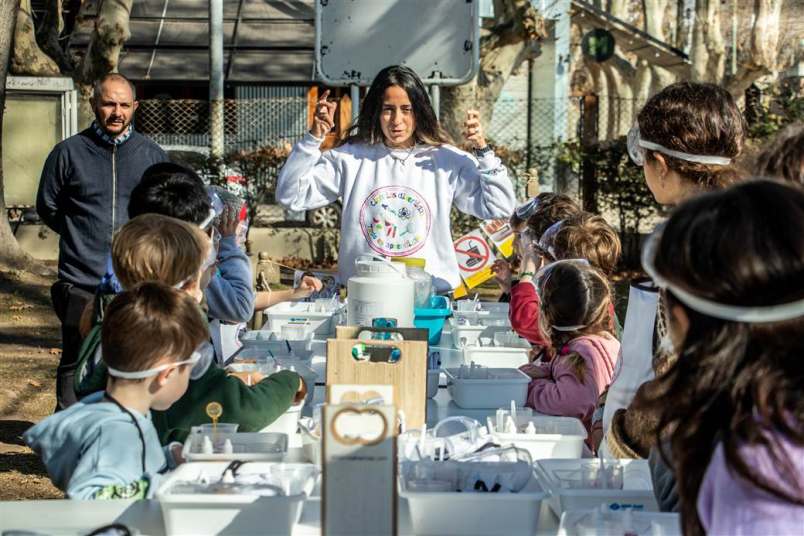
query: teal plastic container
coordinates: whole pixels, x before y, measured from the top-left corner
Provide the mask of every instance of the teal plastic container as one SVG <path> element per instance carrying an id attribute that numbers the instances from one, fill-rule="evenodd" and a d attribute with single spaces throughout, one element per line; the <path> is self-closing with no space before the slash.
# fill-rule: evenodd
<path id="1" fill-rule="evenodd" d="M 452 312 L 449 300 L 443 296 L 431 296 L 428 308 L 414 308 L 414 326 L 417 328 L 428 329 L 428 341 L 431 346 L 437 345 L 440 341 L 443 328 L 446 318 L 450 316 Z"/>

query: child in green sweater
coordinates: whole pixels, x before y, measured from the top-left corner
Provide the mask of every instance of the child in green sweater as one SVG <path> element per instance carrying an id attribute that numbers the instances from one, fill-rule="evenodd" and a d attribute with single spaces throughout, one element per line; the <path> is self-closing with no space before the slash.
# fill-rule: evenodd
<path id="1" fill-rule="evenodd" d="M 303 399 L 306 393 L 304 382 L 295 372 L 283 370 L 249 386 L 208 359 L 193 366 L 187 392 L 166 411 L 153 411 L 152 418 L 161 442 L 183 441 L 193 427 L 210 421 L 204 410 L 209 402 L 219 402 L 224 408 L 223 420 L 228 423 L 238 423 L 240 431 L 249 432 L 258 431 L 273 422 L 293 404 Z M 198 227 L 169 217 L 155 214 L 144 214 L 131 220 L 119 230 L 112 243 L 112 261 L 115 274 L 124 289 L 145 281 L 159 281 L 183 290 L 201 301 L 203 287 L 216 256 L 209 239 Z M 80 397 L 104 388 L 106 380 L 105 366 L 98 358 L 100 354 L 100 323 L 91 329 L 82 346 L 76 378 L 76 390 Z M 200 255 L 205 259 L 199 274 L 193 260 Z M 95 317 L 102 316 L 102 311 L 98 310 Z"/>

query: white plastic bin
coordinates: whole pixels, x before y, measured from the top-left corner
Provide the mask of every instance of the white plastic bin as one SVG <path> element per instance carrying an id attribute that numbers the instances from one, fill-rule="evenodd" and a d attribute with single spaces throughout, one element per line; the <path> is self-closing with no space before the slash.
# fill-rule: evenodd
<path id="1" fill-rule="evenodd" d="M 312 491 L 312 485 L 302 493 L 290 496 L 261 497 L 254 495 L 224 494 L 171 494 L 171 487 L 178 482 L 197 480 L 202 474 L 214 479 L 218 479 L 229 463 L 223 462 L 183 463 L 163 481 L 156 493 L 156 499 L 160 501 L 166 534 L 170 536 L 185 535 L 201 536 L 222 534 L 231 535 L 247 535 L 260 534 L 283 535 L 291 534 L 300 517 L 304 502 Z M 247 463 L 238 469 L 239 474 L 269 473 L 272 463 Z M 309 464 L 283 464 L 288 467 L 294 466 L 317 474 L 317 469 Z"/>
<path id="2" fill-rule="evenodd" d="M 542 501 L 546 494 L 537 478 L 532 476 L 526 487 L 517 493 L 470 493 L 448 492 L 415 492 L 406 490 L 403 477 L 399 479 L 399 490 L 400 498 L 407 501 L 410 515 L 412 531 L 418 536 L 443 536 L 458 535 L 485 536 L 494 534 L 517 535 L 532 535 L 536 533 Z"/>
<path id="3" fill-rule="evenodd" d="M 234 359 L 239 359 L 245 349 L 262 352 L 266 356 L 282 356 L 291 355 L 303 359 L 309 359 L 313 352 L 314 343 L 312 338 L 313 334 L 312 330 L 303 340 L 284 340 L 280 334 L 267 330 L 253 330 L 242 333 L 240 337 L 243 346 L 237 354 L 235 354 Z"/>
<path id="4" fill-rule="evenodd" d="M 509 406 L 513 399 L 517 406 L 524 406 L 526 401 L 527 389 L 530 379 L 527 375 L 515 368 L 493 368 L 485 369 L 488 373 L 488 379 L 475 379 L 459 378 L 459 369 L 449 368 L 444 370 L 447 378 L 448 392 L 457 406 L 466 409 L 492 409 Z"/>
<path id="5" fill-rule="evenodd" d="M 520 433 L 512 434 L 495 432 L 491 434 L 494 440 L 502 445 L 512 444 L 529 452 L 533 460 L 548 459 L 577 459 L 582 457 L 584 441 L 587 437 L 587 432 L 580 420 L 570 417 L 548 416 L 536 416 L 518 421 L 520 426 L 526 426 L 527 422 L 532 422 L 537 430 L 535 435 Z"/>
<path id="6" fill-rule="evenodd" d="M 304 403 L 302 402 L 292 406 L 282 415 L 275 421 L 260 431 L 262 433 L 269 432 L 286 434 L 291 442 L 297 437 L 299 419 L 301 415 Z"/>
<path id="7" fill-rule="evenodd" d="M 631 516 L 632 527 L 636 534 L 647 536 L 682 536 L 680 521 L 680 515 L 676 513 L 644 512 L 632 511 Z M 590 532 L 579 531 L 578 522 L 589 522 L 590 516 L 594 515 L 593 511 L 566 511 L 561 517 L 558 536 L 584 536 Z M 607 512 L 607 517 L 625 517 L 624 511 L 611 511 Z M 600 530 L 594 530 L 598 535 L 602 534 Z"/>
<path id="8" fill-rule="evenodd" d="M 324 312 L 319 311 L 315 303 L 307 302 L 282 302 L 265 310 L 266 324 L 263 329 L 279 333 L 283 325 L 293 321 L 310 321 L 314 326 L 314 338 L 324 338 L 334 335 L 336 326 L 342 322 L 345 309 L 340 303 L 336 309 Z"/>
<path id="9" fill-rule="evenodd" d="M 463 351 L 451 347 L 435 346 L 431 346 L 428 351 L 428 355 L 432 356 L 436 362 L 437 366 L 441 368 L 454 368 L 464 364 Z"/>
<path id="10" fill-rule="evenodd" d="M 468 346 L 463 349 L 464 363 L 468 364 L 473 363 L 487 367 L 504 368 L 517 368 L 528 363 L 529 359 L 530 347 L 526 348 L 496 347 L 494 346 Z"/>
<path id="11" fill-rule="evenodd" d="M 466 347 L 477 345 L 478 341 L 483 338 L 493 341 L 494 334 L 500 332 L 507 332 L 511 330 L 511 326 L 506 317 L 491 319 L 466 318 L 466 320 L 461 320 L 462 316 L 450 318 L 450 328 L 453 345 L 455 348 L 462 349 Z"/>
<path id="12" fill-rule="evenodd" d="M 230 461 L 234 460 L 249 461 L 272 461 L 277 462 L 282 461 L 288 450 L 288 436 L 284 434 L 272 433 L 227 433 L 207 434 L 199 427 L 193 427 L 184 444 L 182 455 L 188 462 L 211 461 Z M 228 439 L 233 447 L 233 453 L 225 454 L 220 452 L 208 454 L 202 452 L 203 439 L 206 435 L 214 443 L 223 442 Z"/>
<path id="13" fill-rule="evenodd" d="M 611 510 L 630 508 L 637 511 L 658 511 L 658 506 L 654 496 L 651 476 L 647 460 L 627 459 L 617 460 L 623 465 L 623 489 L 602 489 L 598 488 L 578 489 L 564 489 L 561 484 L 561 477 L 575 471 L 580 472 L 582 463 L 588 463 L 593 460 L 565 459 L 544 459 L 536 462 L 536 472 L 544 487 L 551 494 L 548 503 L 558 517 L 565 511 L 594 509 L 604 504 Z"/>

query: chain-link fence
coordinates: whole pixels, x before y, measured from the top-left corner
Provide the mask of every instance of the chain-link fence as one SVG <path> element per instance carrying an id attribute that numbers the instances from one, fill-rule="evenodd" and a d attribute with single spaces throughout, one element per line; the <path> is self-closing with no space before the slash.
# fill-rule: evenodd
<path id="1" fill-rule="evenodd" d="M 277 97 L 266 99 L 227 99 L 224 103 L 224 136 L 226 152 L 252 149 L 268 145 L 277 145 L 287 141 L 293 142 L 302 136 L 307 126 L 307 97 Z M 137 116 L 137 129 L 163 146 L 209 147 L 209 102 L 202 100 L 179 100 L 157 99 L 140 101 Z"/>

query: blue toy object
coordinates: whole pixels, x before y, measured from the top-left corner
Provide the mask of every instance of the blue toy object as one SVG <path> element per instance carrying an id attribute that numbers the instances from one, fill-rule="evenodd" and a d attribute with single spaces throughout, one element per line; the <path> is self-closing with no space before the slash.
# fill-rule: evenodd
<path id="1" fill-rule="evenodd" d="M 430 346 L 437 345 L 440 341 L 443 327 L 446 320 L 452 313 L 451 307 L 448 299 L 443 296 L 430 296 L 429 307 L 425 308 L 414 308 L 414 326 L 417 328 L 428 329 L 428 341 Z"/>

